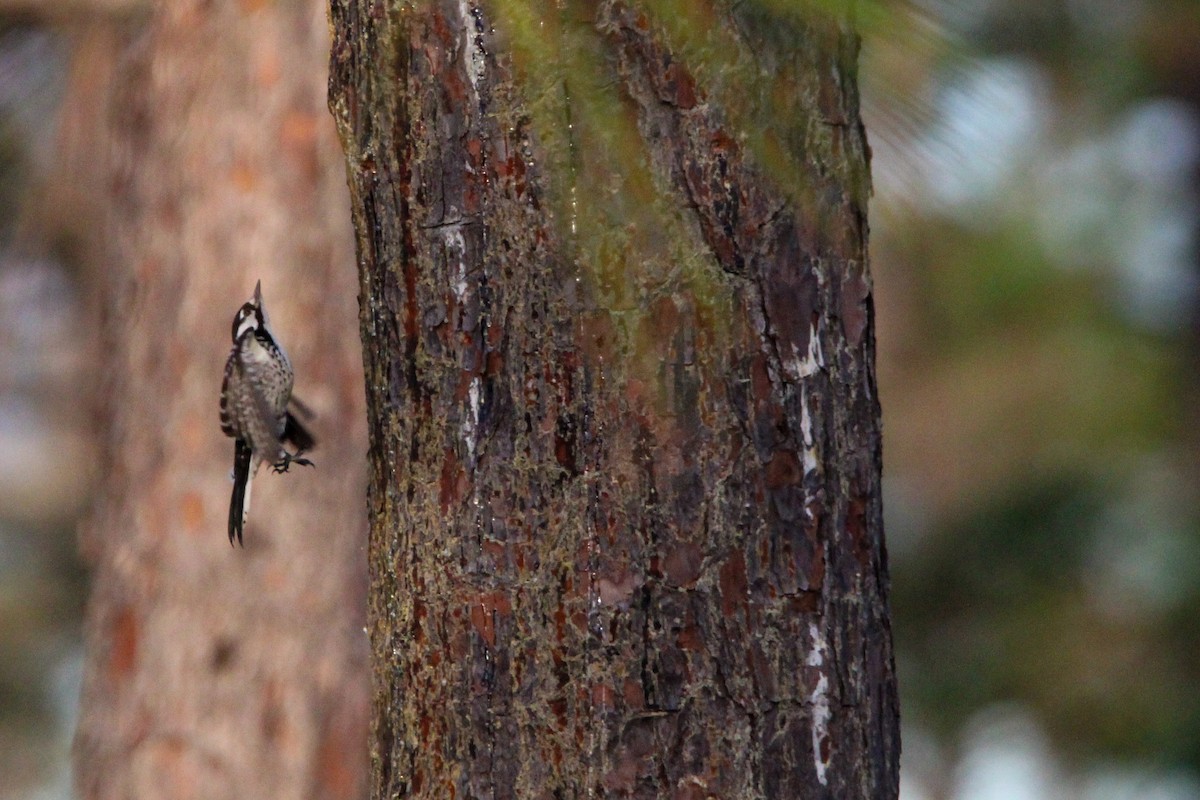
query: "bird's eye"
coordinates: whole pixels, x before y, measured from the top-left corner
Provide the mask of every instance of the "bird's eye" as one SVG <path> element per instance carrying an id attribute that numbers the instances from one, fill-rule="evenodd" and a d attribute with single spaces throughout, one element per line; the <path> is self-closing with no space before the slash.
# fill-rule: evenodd
<path id="1" fill-rule="evenodd" d="M 235 315 L 232 328 L 232 339 L 236 343 L 244 332 L 248 330 L 252 330 L 258 327 L 258 321 L 255 309 L 251 304 L 247 303 L 242 306 Z"/>

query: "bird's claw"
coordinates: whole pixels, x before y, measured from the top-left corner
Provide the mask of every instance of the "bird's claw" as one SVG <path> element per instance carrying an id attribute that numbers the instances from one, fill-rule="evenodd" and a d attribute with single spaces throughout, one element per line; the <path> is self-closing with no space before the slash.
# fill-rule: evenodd
<path id="1" fill-rule="evenodd" d="M 300 453 L 293 455 L 289 453 L 285 450 L 283 458 L 279 461 L 272 465 L 272 470 L 277 474 L 282 474 L 288 472 L 292 464 L 297 464 L 303 466 L 315 467 L 315 465 L 311 460 L 301 457 Z"/>

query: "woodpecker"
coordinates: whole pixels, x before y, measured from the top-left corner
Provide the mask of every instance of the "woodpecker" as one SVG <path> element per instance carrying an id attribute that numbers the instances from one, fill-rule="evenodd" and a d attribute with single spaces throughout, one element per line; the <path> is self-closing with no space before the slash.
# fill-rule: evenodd
<path id="1" fill-rule="evenodd" d="M 291 396 L 294 379 L 293 369 L 286 353 L 271 332 L 259 281 L 256 285 L 253 297 L 239 308 L 232 322 L 232 349 L 226 362 L 220 400 L 220 420 L 222 432 L 235 439 L 232 495 L 229 514 L 228 531 L 230 544 L 242 544 L 244 525 L 248 514 L 251 492 L 251 479 L 263 462 L 270 464 L 276 473 L 287 472 L 292 463 L 311 467 L 313 462 L 300 456 L 315 445 L 314 439 L 289 409 L 290 404 L 303 414 L 306 408 Z M 282 446 L 285 441 L 295 446 L 297 452 L 291 453 Z"/>

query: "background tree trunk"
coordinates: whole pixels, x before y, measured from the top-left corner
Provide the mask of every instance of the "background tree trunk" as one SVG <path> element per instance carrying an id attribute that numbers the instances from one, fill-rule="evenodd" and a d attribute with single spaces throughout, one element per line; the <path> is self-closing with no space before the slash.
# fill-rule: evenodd
<path id="1" fill-rule="evenodd" d="M 371 451 L 370 626 L 375 673 L 373 783 L 374 797 L 887 798 L 897 793 L 899 740 L 880 502 L 880 442 L 870 283 L 866 265 L 868 171 L 856 86 L 857 36 L 834 4 L 605 2 L 335 1 L 330 101 L 346 153 L 361 269 Z"/>
<path id="2" fill-rule="evenodd" d="M 111 27 L 80 52 L 120 43 L 111 81 L 99 87 L 88 64 L 74 71 L 72 96 L 106 90 L 101 131 L 68 130 L 66 164 L 97 163 L 77 174 L 98 176 L 104 206 L 94 276 L 102 314 L 102 450 L 99 500 L 83 535 L 83 548 L 95 571 L 86 624 L 87 660 L 75 753 L 77 780 L 83 798 L 356 798 L 365 790 L 367 695 L 365 636 L 364 412 L 354 328 L 354 281 L 344 179 L 324 101 L 323 74 L 328 42 L 324 6 L 314 2 L 212 3 L 187 1 L 163 3 Z M 218 429 L 218 396 L 233 314 L 251 293 L 259 277 L 273 322 L 297 369 L 297 394 L 316 410 L 317 469 L 258 475 L 244 549 L 231 549 L 226 536 L 233 444 Z M 74 111 L 67 124 L 84 122 L 85 112 Z"/>

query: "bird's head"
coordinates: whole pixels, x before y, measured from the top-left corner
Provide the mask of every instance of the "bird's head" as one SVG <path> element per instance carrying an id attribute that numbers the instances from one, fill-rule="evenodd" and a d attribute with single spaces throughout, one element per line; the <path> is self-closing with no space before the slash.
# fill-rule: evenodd
<path id="1" fill-rule="evenodd" d="M 268 326 L 268 319 L 261 292 L 261 281 L 258 281 L 251 299 L 244 303 L 235 314 L 232 327 L 232 338 L 235 343 L 248 331 L 266 330 Z"/>

